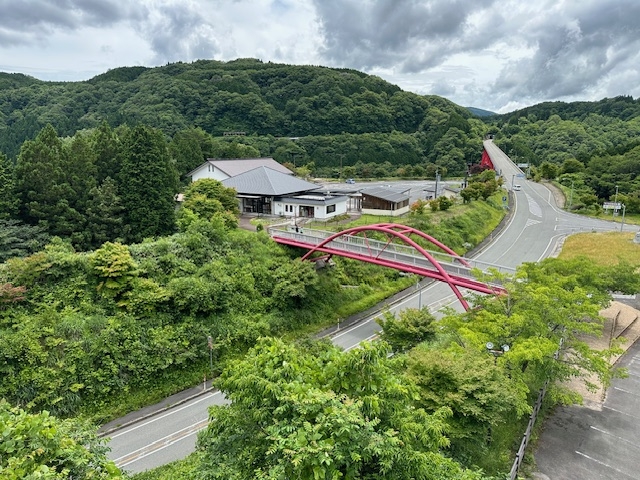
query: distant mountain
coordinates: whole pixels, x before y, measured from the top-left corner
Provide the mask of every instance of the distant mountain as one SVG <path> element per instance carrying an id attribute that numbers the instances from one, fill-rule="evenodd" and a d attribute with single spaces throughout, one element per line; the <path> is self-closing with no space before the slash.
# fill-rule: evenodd
<path id="1" fill-rule="evenodd" d="M 177 62 L 154 68 L 140 67 L 123 67 L 112 69 L 87 81 L 75 82 L 45 82 L 24 75 L 0 73 L 0 151 L 12 157 L 16 156 L 23 141 L 32 138 L 47 124 L 52 124 L 60 136 L 71 136 L 78 130 L 95 128 L 105 120 L 112 128 L 122 124 L 134 125 L 141 123 L 160 129 L 169 137 L 186 128 L 199 127 L 215 137 L 228 132 L 242 132 L 248 135 L 283 137 L 401 132 L 407 134 L 428 130 L 427 149 L 452 127 L 469 133 L 469 111 L 442 97 L 407 92 L 379 77 L 349 69 L 279 64 L 246 58 L 225 62 L 210 60 L 201 60 L 190 63 Z"/>
<path id="2" fill-rule="evenodd" d="M 625 95 L 611 98 L 605 98 L 598 101 L 588 102 L 590 101 L 564 102 L 559 101 L 551 102 L 545 102 L 504 114 L 499 116 L 499 120 L 507 121 L 516 120 L 522 117 L 538 120 L 547 120 L 555 115 L 564 120 L 578 120 L 582 121 L 590 115 L 597 115 L 605 117 L 614 118 L 626 121 L 640 116 L 640 98 L 634 100 L 633 96 L 623 96 Z"/>
<path id="3" fill-rule="evenodd" d="M 465 107 L 469 112 L 475 116 L 480 117 L 486 117 L 496 115 L 498 115 L 494 112 L 485 110 L 473 107 Z"/>

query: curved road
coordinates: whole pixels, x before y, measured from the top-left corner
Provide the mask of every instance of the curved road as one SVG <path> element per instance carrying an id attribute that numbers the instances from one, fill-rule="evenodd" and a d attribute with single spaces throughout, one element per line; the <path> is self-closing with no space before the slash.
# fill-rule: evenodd
<path id="1" fill-rule="evenodd" d="M 603 231 L 620 230 L 620 223 L 583 217 L 565 212 L 557 208 L 554 198 L 546 187 L 517 177 L 523 173 L 492 141 L 485 141 L 485 148 L 493 160 L 496 171 L 500 171 L 510 190 L 512 181 L 522 186 L 521 190 L 512 192 L 515 197 L 511 219 L 502 232 L 495 237 L 492 242 L 473 257 L 481 261 L 514 268 L 523 262 L 536 262 L 559 251 L 560 242 L 566 235 L 581 231 Z M 197 432 L 207 425 L 209 405 L 224 404 L 225 400 L 220 392 L 210 391 L 187 402 L 125 427 L 110 434 L 110 456 L 122 469 L 132 472 L 139 472 L 159 466 L 184 457 L 194 450 Z M 432 312 L 436 312 L 446 305 L 457 306 L 455 297 L 447 285 L 425 282 L 425 286 L 416 289 L 416 293 L 388 307 L 393 312 L 408 308 L 429 307 Z M 362 341 L 375 337 L 379 326 L 375 321 L 379 313 L 352 327 L 336 333 L 332 338 L 333 343 L 348 350 L 355 347 Z"/>

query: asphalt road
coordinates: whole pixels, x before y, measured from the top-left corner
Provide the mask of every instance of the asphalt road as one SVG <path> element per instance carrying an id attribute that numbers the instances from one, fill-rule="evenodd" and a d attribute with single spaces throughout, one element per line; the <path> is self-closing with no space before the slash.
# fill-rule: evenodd
<path id="1" fill-rule="evenodd" d="M 484 144 L 492 158 L 497 171 L 501 171 L 510 189 L 512 180 L 521 185 L 521 190 L 513 192 L 515 199 L 511 219 L 504 229 L 481 251 L 473 257 L 485 262 L 516 268 L 521 262 L 535 262 L 552 255 L 559 250 L 561 240 L 568 234 L 581 231 L 620 230 L 620 223 L 586 218 L 567 213 L 557 208 L 553 197 L 546 187 L 515 176 L 522 173 L 509 158 L 489 141 Z M 126 471 L 139 472 L 165 464 L 185 456 L 194 450 L 197 432 L 206 425 L 208 406 L 225 403 L 225 398 L 219 393 L 207 393 L 188 402 L 128 426 L 110 434 L 110 458 Z M 435 314 L 446 305 L 461 309 L 448 285 L 423 281 L 413 294 L 388 307 L 393 312 L 407 308 L 420 308 L 428 306 Z M 362 340 L 374 338 L 379 328 L 375 320 L 379 313 L 352 327 L 335 333 L 332 337 L 333 343 L 345 349 L 355 348 Z M 417 182 L 399 182 L 405 188 L 411 188 L 412 196 L 424 196 L 423 190 L 433 182 Z"/>

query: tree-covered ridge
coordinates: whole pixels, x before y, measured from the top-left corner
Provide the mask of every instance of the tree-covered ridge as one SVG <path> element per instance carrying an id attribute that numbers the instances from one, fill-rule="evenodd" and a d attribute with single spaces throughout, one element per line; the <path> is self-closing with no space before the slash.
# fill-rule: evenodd
<path id="1" fill-rule="evenodd" d="M 628 213 L 640 213 L 640 105 L 640 101 L 629 97 L 618 97 L 597 102 L 578 102 L 567 104 L 557 102 L 538 105 L 514 113 L 489 120 L 495 132 L 495 141 L 515 162 L 531 164 L 531 178 L 558 179 L 567 189 L 572 209 L 601 213 L 601 204 L 606 201 L 617 200 L 625 204 Z"/>
<path id="2" fill-rule="evenodd" d="M 640 115 L 640 98 L 634 100 L 632 96 L 618 96 L 613 98 L 605 98 L 601 100 L 593 102 L 580 101 L 567 103 L 559 101 L 553 102 L 545 102 L 502 115 L 497 115 L 498 121 L 516 123 L 519 118 L 533 116 L 539 120 L 548 120 L 552 115 L 557 115 L 566 120 L 583 120 L 588 116 L 594 114 L 624 120 L 629 120 Z"/>
<path id="3" fill-rule="evenodd" d="M 286 136 L 296 136 L 400 131 L 411 134 L 433 123 L 431 109 L 466 120 L 470 115 L 468 111 L 440 97 L 425 97 L 406 92 L 382 79 L 353 70 L 311 66 L 295 66 L 262 62 L 254 59 L 240 59 L 228 62 L 202 60 L 191 63 L 176 63 L 154 68 L 134 67 L 117 68 L 84 82 L 43 82 L 23 76 L 15 77 L 4 74 L 0 79 L 4 87 L 0 91 L 0 128 L 3 132 L 0 142 L 0 150 L 13 158 L 24 140 L 33 138 L 38 131 L 49 123 L 63 136 L 71 136 L 78 130 L 97 127 L 104 120 L 114 127 L 126 123 L 132 124 L 142 123 L 160 129 L 169 137 L 187 127 L 200 127 L 215 137 L 227 131 L 242 131 L 248 134 Z"/>

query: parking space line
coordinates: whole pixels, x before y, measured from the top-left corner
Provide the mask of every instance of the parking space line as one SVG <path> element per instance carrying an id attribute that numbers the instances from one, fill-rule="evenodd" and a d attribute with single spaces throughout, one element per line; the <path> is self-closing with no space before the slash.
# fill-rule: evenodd
<path id="1" fill-rule="evenodd" d="M 603 405 L 603 408 L 625 415 L 635 419 L 640 420 L 640 417 L 630 414 L 626 412 L 621 411 L 617 409 L 615 409 L 606 405 Z"/>
<path id="2" fill-rule="evenodd" d="M 632 395 L 636 397 L 640 397 L 640 395 L 636 393 L 626 390 L 616 386 L 614 386 L 613 389 L 627 394 Z"/>
<path id="3" fill-rule="evenodd" d="M 617 439 L 630 445 L 637 448 L 640 448 L 640 445 L 624 438 L 604 430 L 599 428 L 592 425 L 591 424 L 590 428 L 599 432 Z"/>
<path id="4" fill-rule="evenodd" d="M 579 451 L 575 450 L 577 451 L 574 452 L 581 456 L 601 465 L 627 477 L 633 479 L 631 480 L 636 480 L 634 478 L 614 467 L 605 463 Z"/>

